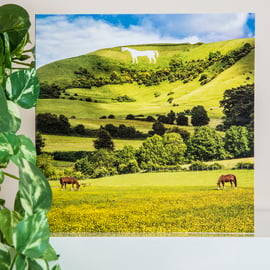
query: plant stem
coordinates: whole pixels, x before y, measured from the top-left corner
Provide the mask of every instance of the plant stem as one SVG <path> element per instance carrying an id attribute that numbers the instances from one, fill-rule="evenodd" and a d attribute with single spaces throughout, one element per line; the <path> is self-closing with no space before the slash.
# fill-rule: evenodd
<path id="1" fill-rule="evenodd" d="M 13 259 L 12 263 L 10 267 L 10 270 L 14 269 L 13 268 L 18 255 L 17 251 Z"/>
<path id="2" fill-rule="evenodd" d="M 20 180 L 18 177 L 13 175 L 6 172 L 4 172 L 4 176 L 5 175 L 16 180 Z"/>
<path id="3" fill-rule="evenodd" d="M 22 65 L 26 66 L 31 67 L 31 64 L 21 62 L 13 60 L 12 62 L 16 64 Z"/>

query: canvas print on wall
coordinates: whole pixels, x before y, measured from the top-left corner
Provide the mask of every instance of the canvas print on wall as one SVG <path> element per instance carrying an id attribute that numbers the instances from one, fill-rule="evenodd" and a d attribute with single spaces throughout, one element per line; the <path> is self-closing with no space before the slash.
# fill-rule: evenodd
<path id="1" fill-rule="evenodd" d="M 38 165 L 50 181 L 53 193 L 53 206 L 49 214 L 50 230 L 57 235 L 87 235 L 124 233 L 128 235 L 186 235 L 194 233 L 241 235 L 254 235 L 254 89 L 255 15 L 251 13 L 221 14 L 126 14 L 36 15 L 36 30 L 37 66 L 41 89 L 36 111 Z"/>

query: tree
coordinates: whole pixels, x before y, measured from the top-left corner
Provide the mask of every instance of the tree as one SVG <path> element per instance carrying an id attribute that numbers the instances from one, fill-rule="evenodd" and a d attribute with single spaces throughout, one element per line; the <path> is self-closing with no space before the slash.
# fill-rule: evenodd
<path id="1" fill-rule="evenodd" d="M 36 134 L 36 149 L 37 155 L 40 155 L 42 151 L 41 149 L 45 146 L 45 139 L 43 138 L 42 137 L 41 133 L 37 131 Z"/>
<path id="2" fill-rule="evenodd" d="M 159 164 L 163 165 L 166 164 L 164 157 L 165 149 L 162 137 L 156 134 L 151 137 L 147 138 L 139 149 L 138 153 L 138 157 L 139 163 L 143 162 L 147 163 L 151 162 L 154 164 Z"/>
<path id="3" fill-rule="evenodd" d="M 164 134 L 166 130 L 166 129 L 163 123 L 162 123 L 158 121 L 156 121 L 152 126 L 152 128 L 154 132 L 154 134 L 160 135 L 160 136 L 164 135 Z"/>
<path id="4" fill-rule="evenodd" d="M 188 157 L 192 160 L 196 160 L 207 161 L 217 159 L 215 160 L 223 159 L 226 157 L 226 153 L 224 147 L 224 143 L 222 139 L 215 130 L 209 127 L 205 126 L 203 127 L 199 127 L 195 128 L 194 134 L 191 137 L 188 142 Z"/>
<path id="5" fill-rule="evenodd" d="M 226 131 L 224 140 L 225 144 L 225 150 L 226 150 L 230 153 L 233 158 L 247 157 L 250 153 L 249 140 L 249 133 L 246 127 L 238 126 L 232 126 Z"/>
<path id="6" fill-rule="evenodd" d="M 202 105 L 198 105 L 198 106 L 193 107 L 191 111 L 191 122 L 193 126 L 203 126 L 208 124 L 210 120 L 205 109 Z"/>
<path id="7" fill-rule="evenodd" d="M 170 121 L 168 116 L 163 115 L 159 115 L 157 119 L 157 121 L 161 122 L 162 123 L 169 124 Z"/>
<path id="8" fill-rule="evenodd" d="M 58 127 L 59 133 L 64 134 L 69 134 L 70 132 L 70 128 L 71 126 L 67 117 L 61 114 L 59 117 L 58 123 Z"/>
<path id="9" fill-rule="evenodd" d="M 106 130 L 102 128 L 101 128 L 98 133 L 98 137 L 95 141 L 94 139 L 94 147 L 97 149 L 101 149 L 114 150 L 114 144 L 112 140 L 112 138 L 109 132 Z"/>
<path id="10" fill-rule="evenodd" d="M 80 135 L 84 135 L 85 133 L 85 128 L 83 124 L 78 124 L 80 125 L 75 126 L 73 129 L 74 132 Z"/>
<path id="11" fill-rule="evenodd" d="M 176 133 L 166 133 L 163 138 L 163 142 L 165 147 L 166 160 L 166 164 L 169 165 L 173 165 L 181 163 L 184 159 L 184 155 L 187 148 L 187 147 L 182 138 L 180 134 Z"/>
<path id="12" fill-rule="evenodd" d="M 252 130 L 254 130 L 254 88 L 254 84 L 250 84 L 248 85 L 242 86 L 235 88 L 229 89 L 224 92 L 224 97 L 220 104 L 223 108 L 223 113 L 225 114 L 225 118 L 223 123 L 226 129 L 233 125 L 238 126 L 246 126 Z"/>
<path id="13" fill-rule="evenodd" d="M 179 163 L 183 161 L 185 152 L 186 150 L 186 146 L 182 138 L 179 134 L 175 133 L 169 133 L 164 135 L 164 137 L 155 134 L 154 136 L 147 138 L 139 149 L 138 154 L 138 159 L 141 164 L 152 164 L 153 166 L 158 165 L 174 165 Z"/>
<path id="14" fill-rule="evenodd" d="M 37 128 L 37 130 L 43 133 L 48 134 L 69 134 L 71 129 L 70 130 L 70 125 L 69 121 L 67 117 L 61 114 L 58 118 L 56 114 L 47 113 L 43 113 L 45 114 L 38 114 L 36 118 Z"/>
<path id="15" fill-rule="evenodd" d="M 45 176 L 49 178 L 50 177 L 55 176 L 56 172 L 55 169 L 52 164 L 53 158 L 51 155 L 47 154 L 42 154 L 37 157 L 37 166 L 42 172 Z"/>
<path id="16" fill-rule="evenodd" d="M 185 114 L 184 112 L 181 112 L 177 114 L 176 121 L 177 125 L 186 126 L 188 126 L 188 118 Z"/>
<path id="17" fill-rule="evenodd" d="M 190 133 L 186 130 L 178 127 L 176 127 L 175 126 L 171 128 L 167 130 L 166 129 L 166 133 L 178 133 L 180 136 L 181 134 L 181 136 L 185 143 L 190 137 Z"/>
<path id="18" fill-rule="evenodd" d="M 170 124 L 173 124 L 176 118 L 176 116 L 175 112 L 171 110 L 167 115 L 168 119 L 168 123 Z"/>

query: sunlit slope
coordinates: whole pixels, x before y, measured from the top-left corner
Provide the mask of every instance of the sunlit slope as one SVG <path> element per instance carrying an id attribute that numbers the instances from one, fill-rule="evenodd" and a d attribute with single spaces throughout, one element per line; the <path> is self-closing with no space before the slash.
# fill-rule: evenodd
<path id="1" fill-rule="evenodd" d="M 66 91 L 72 94 L 76 94 L 80 97 L 89 97 L 97 99 L 99 103 L 88 102 L 75 100 L 61 99 L 39 100 L 37 108 L 37 112 L 50 112 L 58 114 L 64 113 L 70 117 L 74 115 L 79 118 L 95 118 L 104 115 L 108 115 L 112 113 L 119 117 L 125 117 L 128 113 L 137 114 L 142 114 L 151 115 L 157 113 L 166 113 L 172 109 L 176 112 L 190 109 L 194 106 L 199 104 L 204 106 L 209 112 L 210 116 L 219 118 L 222 114 L 221 110 L 217 108 L 225 90 L 254 82 L 254 49 L 249 54 L 237 62 L 231 67 L 220 74 L 214 79 L 202 87 L 197 79 L 185 84 L 179 81 L 174 83 L 164 82 L 157 86 L 149 86 L 151 87 L 140 86 L 135 83 L 131 84 L 115 85 L 107 85 L 100 87 L 93 87 L 91 90 L 87 89 L 70 89 Z M 127 95 L 135 99 L 135 102 L 122 103 L 116 102 L 112 99 L 122 95 Z M 175 98 L 172 104 L 167 103 L 168 97 Z M 155 97 L 156 92 L 160 93 L 159 97 Z M 170 96 L 167 95 L 173 92 Z"/>
<path id="2" fill-rule="evenodd" d="M 64 86 L 72 82 L 76 77 L 74 71 L 78 70 L 80 67 L 85 68 L 93 72 L 97 76 L 104 76 L 108 75 L 113 71 L 119 71 L 122 64 L 123 65 L 129 65 L 136 69 L 139 68 L 153 69 L 166 67 L 172 58 L 180 57 L 185 61 L 204 59 L 208 57 L 209 52 L 213 52 L 220 51 L 223 55 L 229 51 L 237 49 L 244 45 L 247 42 L 254 46 L 254 38 L 248 39 L 240 39 L 203 44 L 202 43 L 194 44 L 185 43 L 183 44 L 163 44 L 141 45 L 129 45 L 130 48 L 141 50 L 158 50 L 159 54 L 156 65 L 150 65 L 147 58 L 141 57 L 140 60 L 139 65 L 131 65 L 131 58 L 129 52 L 121 52 L 121 47 L 117 47 L 99 50 L 88 54 L 62 60 L 48 64 L 38 69 L 38 75 L 41 82 L 47 81 L 49 83 L 56 82 Z"/>

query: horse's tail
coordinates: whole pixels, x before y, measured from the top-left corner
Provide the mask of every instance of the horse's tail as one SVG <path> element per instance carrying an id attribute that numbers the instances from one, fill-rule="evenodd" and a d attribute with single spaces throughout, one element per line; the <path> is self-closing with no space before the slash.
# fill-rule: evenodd
<path id="1" fill-rule="evenodd" d="M 158 51 L 156 50 L 157 51 L 153 51 L 155 52 L 155 56 L 158 57 L 159 55 Z"/>
<path id="2" fill-rule="evenodd" d="M 63 182 L 63 178 L 61 176 L 60 178 L 60 184 L 64 183 Z"/>

